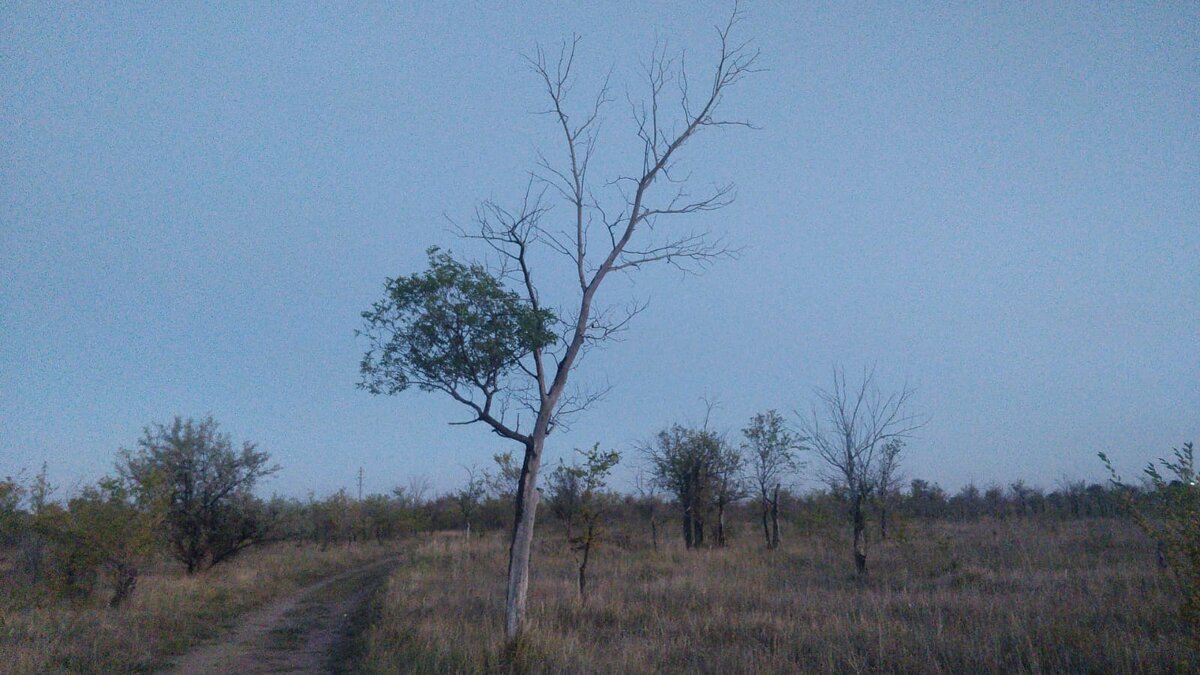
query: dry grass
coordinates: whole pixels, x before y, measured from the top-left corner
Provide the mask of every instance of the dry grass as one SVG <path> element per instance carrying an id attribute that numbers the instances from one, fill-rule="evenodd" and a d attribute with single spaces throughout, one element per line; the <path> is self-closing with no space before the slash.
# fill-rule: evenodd
<path id="1" fill-rule="evenodd" d="M 506 658 L 502 649 L 503 580 L 507 546 L 499 534 L 468 542 L 460 536 L 429 540 L 390 579 L 374 624 L 364 637 L 362 669 L 377 672 L 473 672 L 505 670 L 544 672 L 1043 672 L 1159 672 L 1194 669 L 1198 656 L 1188 649 L 1168 579 L 1156 568 L 1152 546 L 1130 522 L 1111 520 L 1047 522 L 1014 521 L 916 524 L 872 552 L 871 577 L 863 583 L 850 575 L 849 542 L 839 533 L 814 534 L 786 541 L 782 550 L 767 552 L 748 529 L 726 550 L 685 551 L 674 542 L 657 553 L 642 544 L 605 548 L 596 559 L 591 602 L 582 607 L 575 594 L 573 560 L 553 531 L 544 531 L 536 557 L 530 599 L 531 637 L 517 655 Z"/>
<path id="2" fill-rule="evenodd" d="M 394 553 L 395 548 L 372 545 L 333 547 L 323 553 L 314 547 L 283 544 L 250 551 L 230 563 L 188 578 L 173 566 L 143 576 L 131 601 L 119 610 L 106 608 L 103 595 L 84 602 L 70 603 L 61 602 L 30 607 L 12 597 L 0 597 L 0 670 L 9 673 L 81 672 L 148 672 L 162 666 L 165 658 L 186 651 L 189 647 L 220 634 L 243 613 L 267 601 L 301 587 L 318 578 Z"/>

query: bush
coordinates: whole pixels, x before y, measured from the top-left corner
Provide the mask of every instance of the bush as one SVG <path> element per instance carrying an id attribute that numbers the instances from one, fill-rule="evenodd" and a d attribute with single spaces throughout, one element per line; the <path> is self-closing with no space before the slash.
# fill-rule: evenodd
<path id="1" fill-rule="evenodd" d="M 268 465 L 269 453 L 258 451 L 253 443 L 244 443 L 240 452 L 235 451 L 228 435 L 219 433 L 217 423 L 210 417 L 198 422 L 176 418 L 170 426 L 159 424 L 145 430 L 137 452 L 121 451 L 118 469 L 135 487 L 142 503 L 161 502 L 166 504 L 165 520 L 168 540 L 176 558 L 184 564 L 189 574 L 216 565 L 233 557 L 246 548 L 264 540 L 267 533 L 267 520 L 263 504 L 251 492 L 257 480 L 276 471 L 278 467 Z"/>
<path id="2" fill-rule="evenodd" d="M 1159 458 L 1162 471 L 1152 463 L 1144 471 L 1152 490 L 1149 500 L 1142 506 L 1133 498 L 1136 490 L 1122 483 L 1105 454 L 1100 452 L 1100 457 L 1110 472 L 1114 484 L 1123 489 L 1135 521 L 1144 532 L 1158 543 L 1161 558 L 1180 586 L 1182 616 L 1191 628 L 1193 639 L 1200 645 L 1200 485 L 1196 471 L 1193 444 L 1189 442 L 1173 450 L 1173 460 Z"/>

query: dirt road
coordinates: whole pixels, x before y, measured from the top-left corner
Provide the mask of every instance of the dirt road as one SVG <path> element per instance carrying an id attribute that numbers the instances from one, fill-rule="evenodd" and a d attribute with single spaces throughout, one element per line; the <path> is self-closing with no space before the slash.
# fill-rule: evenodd
<path id="1" fill-rule="evenodd" d="M 341 670 L 351 632 L 351 621 L 370 596 L 386 578 L 389 571 L 399 562 L 399 558 L 388 558 L 323 580 L 273 602 L 243 617 L 233 633 L 218 642 L 201 646 L 178 658 L 172 668 L 164 672 L 180 675 L 223 673 L 329 673 Z"/>

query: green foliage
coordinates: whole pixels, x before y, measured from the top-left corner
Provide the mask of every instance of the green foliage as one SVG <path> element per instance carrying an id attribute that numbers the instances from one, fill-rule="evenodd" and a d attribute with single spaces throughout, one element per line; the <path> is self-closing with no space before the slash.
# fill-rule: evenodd
<path id="1" fill-rule="evenodd" d="M 359 333 L 369 338 L 370 346 L 359 365 L 362 378 L 359 386 L 374 394 L 395 394 L 415 384 L 424 390 L 456 390 L 463 385 L 493 392 L 498 383 L 521 358 L 556 341 L 556 316 L 547 309 L 536 310 L 478 263 L 463 264 L 435 247 L 428 249 L 429 268 L 424 272 L 387 280 L 386 297 L 361 314 L 365 327 Z"/>
<path id="2" fill-rule="evenodd" d="M 1134 490 L 1122 482 L 1104 452 L 1098 455 L 1110 472 L 1112 483 L 1125 490 L 1134 519 L 1147 535 L 1159 543 L 1160 553 L 1179 584 L 1182 596 L 1181 609 L 1183 617 L 1191 627 L 1194 639 L 1200 647 L 1200 478 L 1196 471 L 1193 443 L 1187 442 L 1180 448 L 1173 448 L 1173 459 L 1159 458 L 1159 467 L 1151 463 L 1144 471 L 1153 492 L 1148 508 L 1140 507 L 1133 498 Z"/>
<path id="3" fill-rule="evenodd" d="M 718 547 L 724 544 L 722 518 L 724 508 L 745 496 L 744 485 L 740 478 L 744 462 L 741 454 L 720 435 L 707 429 L 690 429 L 677 424 L 658 433 L 654 443 L 644 448 L 653 480 L 657 486 L 674 496 L 682 510 L 685 545 L 690 549 L 704 544 L 704 528 L 707 523 L 715 537 Z"/>
<path id="4" fill-rule="evenodd" d="M 587 570 L 590 554 L 604 536 L 602 522 L 605 514 L 613 499 L 605 491 L 607 478 L 620 459 L 618 451 L 601 451 L 598 442 L 589 450 L 576 450 L 582 457 L 582 463 L 577 462 L 570 465 L 561 462 L 548 478 L 549 504 L 552 514 L 565 524 L 568 542 L 578 558 L 578 587 L 581 599 L 587 601 Z"/>
<path id="5" fill-rule="evenodd" d="M 0 545 L 11 545 L 16 539 L 23 527 L 24 516 L 19 507 L 25 496 L 25 489 L 19 480 L 7 475 L 0 483 Z"/>
<path id="6" fill-rule="evenodd" d="M 259 479 L 275 472 L 279 467 L 269 465 L 269 453 L 257 450 L 253 443 L 244 443 L 240 451 L 235 451 L 229 436 L 218 432 L 218 425 L 211 417 L 198 421 L 176 417 L 169 426 L 159 424 L 146 428 L 135 453 L 122 449 L 118 463 L 120 474 L 133 485 L 138 499 L 143 503 L 161 502 L 166 504 L 166 534 L 176 558 L 183 563 L 189 573 L 219 564 L 265 538 L 267 525 L 263 505 L 253 494 L 253 487 Z"/>

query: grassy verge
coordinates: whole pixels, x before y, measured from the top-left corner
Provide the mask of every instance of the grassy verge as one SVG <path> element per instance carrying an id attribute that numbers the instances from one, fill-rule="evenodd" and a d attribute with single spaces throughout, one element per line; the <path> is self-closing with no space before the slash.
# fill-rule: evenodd
<path id="1" fill-rule="evenodd" d="M 861 582 L 851 574 L 848 539 L 839 531 L 794 538 L 779 551 L 768 552 L 748 533 L 723 550 L 686 551 L 674 543 L 658 551 L 633 543 L 603 550 L 594 563 L 593 597 L 585 607 L 576 597 L 572 556 L 545 528 L 530 588 L 530 638 L 515 655 L 505 655 L 502 643 L 503 582 L 507 545 L 498 535 L 468 542 L 460 537 L 423 542 L 409 563 L 393 572 L 364 643 L 363 670 L 379 673 L 517 671 L 550 672 L 1064 672 L 1166 672 L 1191 669 L 1198 661 L 1187 646 L 1170 583 L 1156 566 L 1152 545 L 1127 521 L 1103 520 L 1064 522 L 1007 521 L 917 524 L 872 551 L 870 578 Z"/>
<path id="2" fill-rule="evenodd" d="M 225 631 L 245 612 L 321 578 L 395 553 L 396 547 L 371 545 L 333 547 L 323 552 L 314 547 L 283 544 L 250 551 L 229 563 L 190 578 L 172 569 L 144 576 L 129 604 L 117 610 L 107 608 L 102 597 L 80 603 L 57 603 L 30 607 L 0 596 L 0 649 L 5 673 L 76 672 L 148 672 L 165 665 L 167 659 Z"/>

